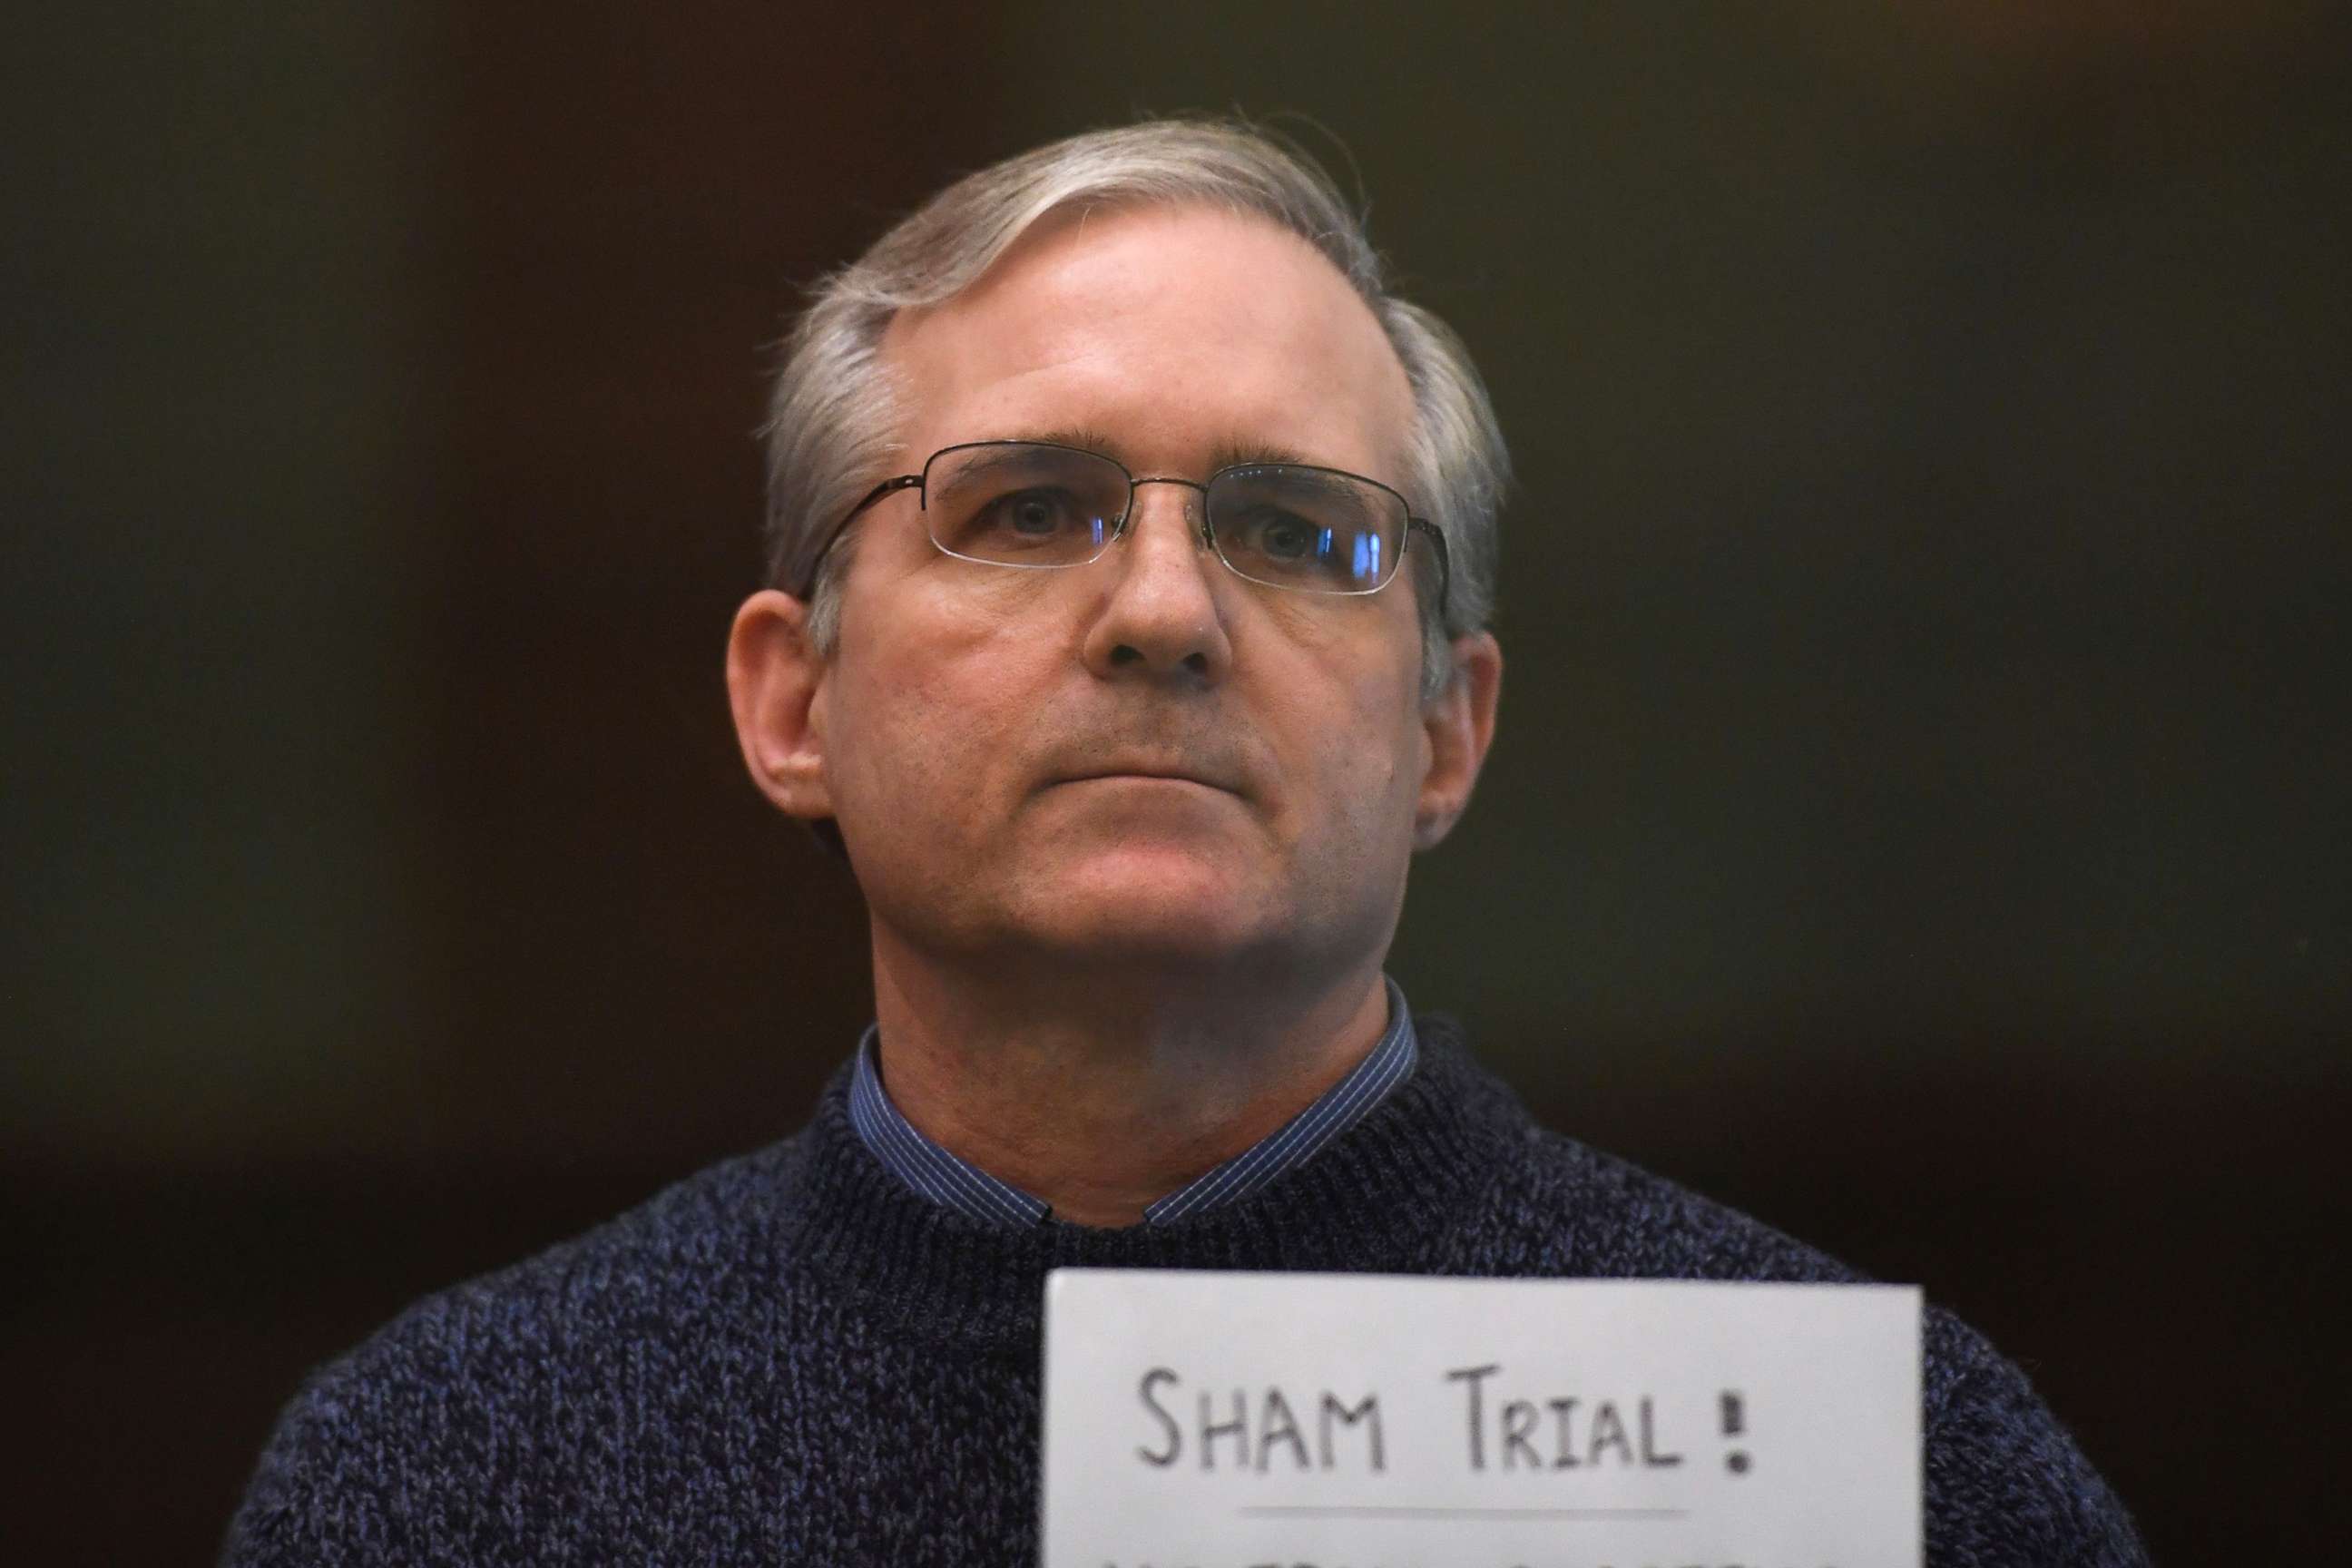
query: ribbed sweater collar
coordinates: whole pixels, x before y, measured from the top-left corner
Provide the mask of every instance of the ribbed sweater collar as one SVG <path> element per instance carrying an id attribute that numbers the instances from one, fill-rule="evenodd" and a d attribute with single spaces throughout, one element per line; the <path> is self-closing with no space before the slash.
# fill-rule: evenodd
<path id="1" fill-rule="evenodd" d="M 1449 1019 L 1419 1017 L 1423 1057 L 1413 1076 L 1317 1157 L 1241 1202 L 1166 1225 L 1107 1230 L 1053 1223 L 1030 1228 L 984 1226 L 923 1199 L 881 1164 L 861 1141 L 848 1117 L 846 1069 L 828 1086 L 812 1122 L 777 1172 L 775 1237 L 786 1268 L 814 1272 L 850 1310 L 919 1335 L 1012 1350 L 1034 1349 L 1045 1273 L 1061 1267 L 1422 1272 L 1438 1267 L 1436 1253 L 1504 1169 L 1522 1156 L 1528 1119 L 1510 1092 L 1475 1064 Z"/>

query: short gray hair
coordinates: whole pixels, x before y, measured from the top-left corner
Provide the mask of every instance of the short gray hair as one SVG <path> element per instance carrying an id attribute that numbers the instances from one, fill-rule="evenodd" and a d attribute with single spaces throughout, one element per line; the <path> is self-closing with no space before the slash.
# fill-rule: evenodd
<path id="1" fill-rule="evenodd" d="M 940 304 L 971 286 L 1041 217 L 1075 205 L 1202 204 L 1264 217 L 1309 242 L 1345 277 L 1375 314 L 1403 366 L 1416 409 L 1410 452 L 1403 454 L 1415 508 L 1445 533 L 1451 584 L 1441 612 L 1431 576 L 1422 577 L 1424 692 L 1433 697 L 1447 681 L 1446 640 L 1484 627 L 1493 609 L 1496 567 L 1496 514 L 1508 478 L 1508 455 L 1483 384 L 1460 339 L 1434 315 L 1388 292 L 1385 264 L 1328 174 L 1307 155 L 1243 122 L 1175 119 L 1075 135 L 961 178 L 890 229 L 862 258 L 821 281 L 786 342 L 766 422 L 768 563 L 772 583 L 809 595 L 811 640 L 828 657 L 838 639 L 839 586 L 851 539 L 826 552 L 827 533 L 904 456 L 896 452 L 893 389 L 878 352 L 886 331 L 899 310 Z"/>

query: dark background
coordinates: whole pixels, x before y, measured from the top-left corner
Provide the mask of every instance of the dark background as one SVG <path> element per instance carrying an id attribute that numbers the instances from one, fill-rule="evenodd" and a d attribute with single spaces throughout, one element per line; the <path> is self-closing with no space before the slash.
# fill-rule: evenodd
<path id="1" fill-rule="evenodd" d="M 23 23 L 6 66 L 5 733 L 0 1160 L 15 1560 L 175 1563 L 209 1556 L 276 1411 L 303 1373 L 420 1294 L 559 1239 L 702 1164 L 791 1131 L 867 1013 L 856 890 L 740 779 L 719 675 L 727 616 L 756 578 L 761 375 L 794 290 L 955 174 L 1050 136 L 1153 110 L 1244 109 L 1276 119 L 1361 186 L 1407 289 L 1462 329 L 1489 377 L 1523 475 L 1506 520 L 1504 726 L 1477 808 L 1420 874 L 1393 966 L 1420 1006 L 1456 1012 L 1544 1117 L 1947 1301 L 2027 1365 L 2173 1563 L 2329 1552 L 2347 1376 L 2338 1320 L 2352 1017 L 2352 700 L 2347 700 L 2347 29 L 2315 5 L 1570 6 L 1540 22 L 1469 10 L 1046 4 L 803 8 L 734 4 L 133 7 Z"/>

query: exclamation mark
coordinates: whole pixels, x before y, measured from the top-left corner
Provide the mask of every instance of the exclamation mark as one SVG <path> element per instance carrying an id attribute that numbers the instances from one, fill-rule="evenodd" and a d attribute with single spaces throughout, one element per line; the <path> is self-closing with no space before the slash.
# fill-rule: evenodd
<path id="1" fill-rule="evenodd" d="M 1745 1426 L 1742 1396 L 1738 1393 L 1725 1390 L 1720 1396 L 1720 1419 L 1723 1436 L 1727 1438 L 1738 1437 L 1743 1434 Z M 1745 1474 L 1750 1467 L 1750 1457 L 1744 1449 L 1733 1448 L 1726 1456 L 1727 1468 L 1735 1474 Z"/>

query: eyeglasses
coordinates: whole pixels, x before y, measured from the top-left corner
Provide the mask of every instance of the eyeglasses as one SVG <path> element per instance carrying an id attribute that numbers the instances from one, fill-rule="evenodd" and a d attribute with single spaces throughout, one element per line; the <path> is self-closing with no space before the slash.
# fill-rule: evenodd
<path id="1" fill-rule="evenodd" d="M 1121 463 L 1098 452 L 1047 442 L 995 439 L 951 446 L 933 454 L 921 471 L 881 482 L 837 523 L 814 558 L 820 564 L 852 521 L 886 497 L 901 489 L 918 489 L 928 535 L 941 553 L 961 560 L 1026 570 L 1083 566 L 1101 557 L 1125 532 L 1138 488 L 1149 484 L 1176 484 L 1202 493 L 1202 538 L 1228 569 L 1249 581 L 1279 589 L 1323 595 L 1368 595 L 1393 581 L 1413 533 L 1427 534 L 1438 560 L 1441 606 L 1451 577 L 1445 541 L 1436 526 L 1412 515 L 1402 495 L 1378 481 L 1332 468 L 1286 463 L 1254 463 L 1221 468 L 1203 483 L 1171 476 L 1134 477 Z M 818 567 L 812 565 L 803 595 L 812 589 Z"/>

